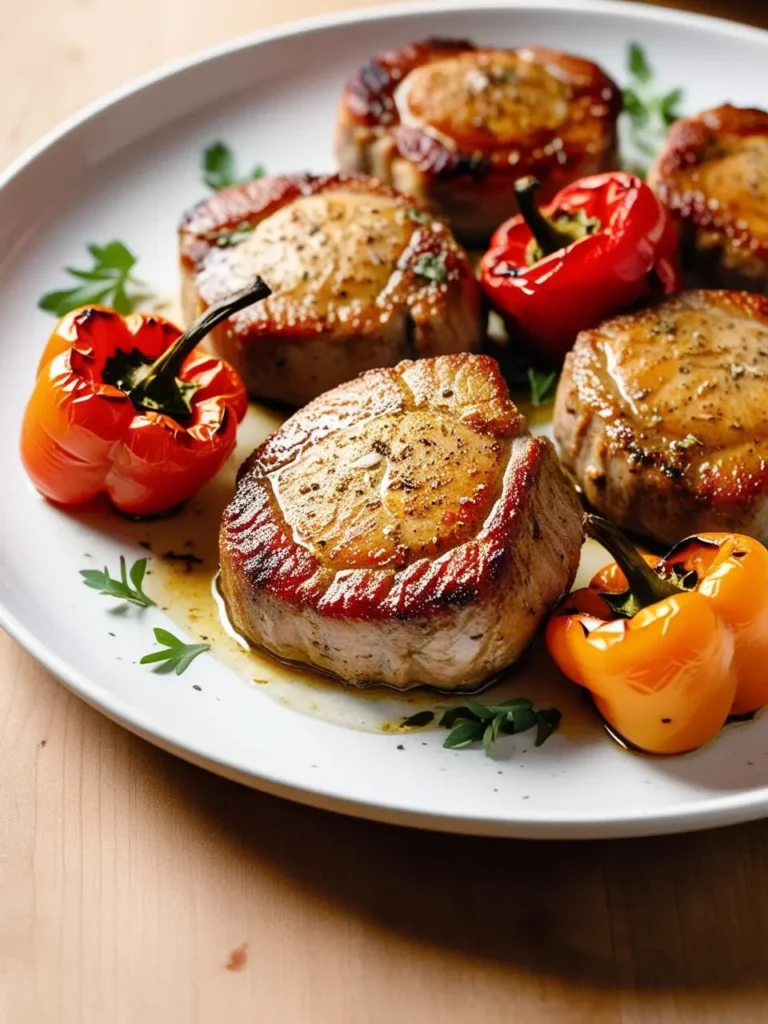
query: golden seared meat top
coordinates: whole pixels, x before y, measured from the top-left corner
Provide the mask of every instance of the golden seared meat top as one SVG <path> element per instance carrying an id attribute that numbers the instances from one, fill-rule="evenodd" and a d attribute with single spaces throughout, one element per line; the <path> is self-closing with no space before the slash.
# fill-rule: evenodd
<path id="1" fill-rule="evenodd" d="M 469 294 L 471 302 L 479 299 L 479 289 L 467 257 L 444 224 L 420 208 L 414 200 L 385 187 L 372 178 L 355 175 L 267 177 L 219 192 L 186 214 L 180 229 L 181 263 L 194 284 L 196 302 L 202 309 L 218 302 L 261 275 L 274 293 L 265 301 L 242 311 L 228 321 L 236 335 L 282 333 L 300 336 L 324 334 L 338 338 L 376 335 L 391 327 L 405 333 L 414 325 L 437 321 L 457 298 Z"/>
<path id="2" fill-rule="evenodd" d="M 604 326 L 599 347 L 606 374 L 613 378 L 617 395 L 635 419 L 656 427 L 665 436 L 682 438 L 692 433 L 706 445 L 714 446 L 733 443 L 765 431 L 768 424 L 766 389 L 768 382 L 768 324 L 726 305 L 713 304 L 688 295 L 645 314 L 641 323 L 631 331 Z M 638 330 L 647 331 L 648 343 L 639 343 Z"/>
<path id="3" fill-rule="evenodd" d="M 478 48 L 468 41 L 431 39 L 380 55 L 364 65 L 346 85 L 342 102 L 343 122 L 390 131 L 400 154 L 418 165 L 422 171 L 437 174 L 468 173 L 485 161 L 514 175 L 518 166 L 535 167 L 543 174 L 596 154 L 611 163 L 616 137 L 616 123 L 622 104 L 620 89 L 596 64 L 585 59 L 542 46 L 528 46 L 516 49 Z"/>
<path id="4" fill-rule="evenodd" d="M 279 321 L 289 316 L 324 322 L 352 323 L 368 312 L 371 302 L 387 305 L 387 287 L 416 227 L 401 204 L 386 196 L 338 190 L 298 198 L 258 223 L 248 238 L 230 249 L 223 249 L 207 262 L 200 279 L 200 289 L 212 303 L 219 276 L 228 291 L 260 274 L 269 283 L 274 295 L 262 307 L 263 316 Z"/>
<path id="5" fill-rule="evenodd" d="M 670 130 L 665 147 L 649 175 L 649 182 L 665 203 L 682 218 L 702 228 L 723 233 L 735 247 L 764 257 L 768 256 L 768 113 L 760 110 L 724 106 L 675 123 Z"/>
<path id="6" fill-rule="evenodd" d="M 541 130 L 551 131 L 563 125 L 568 115 L 569 85 L 550 72 L 544 63 L 525 59 L 525 51 L 471 50 L 421 65 L 413 70 L 398 87 L 395 98 L 402 124 L 422 126 L 455 141 L 461 149 L 463 139 L 474 145 L 477 137 L 485 137 L 498 144 L 507 144 Z"/>
<path id="7" fill-rule="evenodd" d="M 335 570 L 373 566 L 400 568 L 419 558 L 438 556 L 475 536 L 498 498 L 510 442 L 477 431 L 450 412 L 414 411 L 375 417 L 353 425 L 309 447 L 271 479 L 275 497 L 297 541 L 310 549 L 321 564 Z"/>
<path id="8" fill-rule="evenodd" d="M 766 488 L 768 479 L 768 299 L 752 294 L 712 290 L 684 292 L 645 311 L 618 317 L 580 335 L 567 363 L 571 389 L 578 397 L 582 408 L 603 419 L 609 444 L 617 446 L 637 467 L 654 465 L 672 479 L 684 477 L 693 492 L 735 501 Z"/>

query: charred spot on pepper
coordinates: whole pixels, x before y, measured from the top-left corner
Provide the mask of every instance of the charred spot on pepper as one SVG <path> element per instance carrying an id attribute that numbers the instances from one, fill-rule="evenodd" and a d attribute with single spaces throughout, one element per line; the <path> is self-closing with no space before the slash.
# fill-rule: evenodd
<path id="1" fill-rule="evenodd" d="M 91 320 L 112 320 L 121 315 L 110 309 L 104 308 L 100 308 L 89 306 L 77 314 L 74 319 L 75 325 L 79 327 L 89 326 Z"/>

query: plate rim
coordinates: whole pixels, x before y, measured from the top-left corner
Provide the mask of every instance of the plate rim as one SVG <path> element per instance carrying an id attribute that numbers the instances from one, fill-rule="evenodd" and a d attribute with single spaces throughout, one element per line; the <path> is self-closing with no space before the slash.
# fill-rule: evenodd
<path id="1" fill-rule="evenodd" d="M 0 624 L 19 645 L 80 699 L 132 733 L 189 762 L 262 791 L 304 804 L 371 820 L 455 833 L 545 839 L 586 839 L 671 833 L 697 830 L 757 819 L 768 814 L 768 785 L 755 789 L 713 796 L 699 802 L 668 805 L 657 814 L 652 811 L 584 815 L 571 818 L 530 815 L 518 820 L 467 814 L 459 816 L 424 809 L 405 808 L 379 799 L 362 802 L 307 779 L 300 785 L 262 767 L 257 773 L 231 758 L 227 761 L 191 747 L 180 745 L 168 729 L 154 725 L 140 709 L 91 681 L 87 674 L 70 665 L 27 628 L 7 604 L 0 599 Z M 0 192 L 56 144 L 105 111 L 124 100 L 204 64 L 277 41 L 354 24 L 467 11 L 467 0 L 421 0 L 415 3 L 397 3 L 318 15 L 248 33 L 176 58 L 113 89 L 70 115 L 19 154 L 0 174 Z M 768 47 L 768 30 L 706 15 L 623 1 L 620 7 L 612 0 L 485 0 L 476 6 L 485 10 L 577 11 L 656 24 L 696 25 L 737 38 L 759 39 Z"/>

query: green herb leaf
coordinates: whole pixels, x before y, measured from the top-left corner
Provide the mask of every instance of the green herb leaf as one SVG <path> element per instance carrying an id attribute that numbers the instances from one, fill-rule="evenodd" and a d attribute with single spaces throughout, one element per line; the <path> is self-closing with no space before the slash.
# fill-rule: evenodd
<path id="1" fill-rule="evenodd" d="M 181 675 L 199 655 L 210 650 L 211 644 L 205 643 L 187 644 L 167 630 L 156 626 L 154 630 L 154 635 L 157 642 L 163 645 L 164 649 L 144 655 L 140 660 L 140 664 L 158 664 L 162 671 L 175 671 L 176 675 Z"/>
<path id="2" fill-rule="evenodd" d="M 80 571 L 84 584 L 90 588 L 97 590 L 102 595 L 112 597 L 135 604 L 142 607 L 149 607 L 157 604 L 143 590 L 142 584 L 145 575 L 147 562 L 146 558 L 139 559 L 131 566 L 129 579 L 125 558 L 120 555 L 120 579 L 112 578 L 106 566 L 103 571 L 90 569 Z"/>
<path id="3" fill-rule="evenodd" d="M 245 221 L 232 230 L 217 233 L 213 239 L 215 245 L 220 248 L 225 248 L 237 246 L 251 236 L 255 226 Z"/>
<path id="4" fill-rule="evenodd" d="M 540 747 L 552 734 L 559 726 L 562 716 L 559 710 L 555 708 L 543 709 L 537 712 L 538 719 L 535 746 Z"/>
<path id="5" fill-rule="evenodd" d="M 627 59 L 628 67 L 631 74 L 641 83 L 649 83 L 653 76 L 653 73 L 644 50 L 638 43 L 629 43 Z"/>
<path id="6" fill-rule="evenodd" d="M 422 253 L 413 266 L 414 272 L 418 275 L 439 284 L 444 283 L 447 279 L 447 271 L 444 259 L 440 256 L 428 253 Z"/>
<path id="7" fill-rule="evenodd" d="M 203 183 L 213 191 L 218 191 L 224 188 L 262 177 L 266 172 L 262 166 L 255 166 L 245 178 L 238 177 L 235 158 L 231 148 L 221 141 L 217 141 L 206 148 L 203 152 L 201 160 L 202 176 Z"/>
<path id="8" fill-rule="evenodd" d="M 536 746 L 540 746 L 556 729 L 562 716 L 556 708 L 536 710 L 531 702 L 524 698 L 516 698 L 497 705 L 488 705 L 472 699 L 464 705 L 445 710 L 438 724 L 452 730 L 444 742 L 445 747 L 454 749 L 466 747 L 480 741 L 488 754 L 502 734 L 514 734 L 536 729 Z"/>
<path id="9" fill-rule="evenodd" d="M 660 112 L 667 127 L 680 117 L 679 106 L 684 97 L 684 92 L 680 87 L 672 90 L 665 96 L 660 99 Z"/>
<path id="10" fill-rule="evenodd" d="M 684 95 L 683 90 L 677 87 L 660 96 L 653 89 L 654 73 L 643 48 L 636 43 L 630 43 L 627 54 L 627 66 L 631 79 L 629 86 L 624 90 L 624 114 L 629 123 L 629 139 L 634 149 L 648 158 L 654 158 L 660 147 L 667 128 L 681 116 L 679 107 Z M 645 176 L 647 168 L 635 166 L 631 169 L 641 177 Z"/>
<path id="11" fill-rule="evenodd" d="M 480 723 L 473 721 L 466 721 L 456 727 L 445 740 L 443 745 L 447 748 L 459 748 L 469 746 L 482 739 L 485 731 L 484 726 Z"/>
<path id="12" fill-rule="evenodd" d="M 132 276 L 131 272 L 137 261 L 133 253 L 120 241 L 112 241 L 103 246 L 91 244 L 86 247 L 94 262 L 93 268 L 84 270 L 71 267 L 65 268 L 68 273 L 82 283 L 72 289 L 48 292 L 39 300 L 38 307 L 59 317 L 80 306 L 101 304 L 110 306 L 122 315 L 132 312 L 140 302 L 151 294 L 143 283 Z"/>
<path id="13" fill-rule="evenodd" d="M 559 376 L 556 372 L 547 373 L 540 371 L 529 365 L 527 361 L 508 344 L 492 343 L 488 351 L 498 360 L 501 371 L 511 390 L 516 391 L 528 390 L 531 403 L 535 406 L 543 405 L 552 399 Z"/>
<path id="14" fill-rule="evenodd" d="M 467 702 L 467 709 L 480 721 L 492 721 L 496 716 L 495 711 L 479 701 L 471 700 Z"/>
<path id="15" fill-rule="evenodd" d="M 644 118 L 646 113 L 645 105 L 638 95 L 630 88 L 626 88 L 623 93 L 624 103 L 624 111 L 630 115 L 639 118 Z"/>
<path id="16" fill-rule="evenodd" d="M 455 723 L 462 720 L 475 720 L 469 708 L 465 706 L 456 706 L 445 710 L 438 724 L 447 728 L 452 728 Z"/>
<path id="17" fill-rule="evenodd" d="M 686 449 L 695 446 L 703 446 L 704 442 L 700 438 L 690 432 L 681 440 L 675 443 L 674 446 L 679 449 Z"/>
<path id="18" fill-rule="evenodd" d="M 424 224 L 429 223 L 432 218 L 425 212 L 413 207 L 408 207 L 407 214 L 410 220 L 418 224 Z"/>
<path id="19" fill-rule="evenodd" d="M 536 408 L 551 401 L 554 396 L 554 392 L 558 379 L 558 375 L 556 371 L 546 374 L 531 367 L 527 369 L 527 376 L 530 389 L 531 402 Z"/>

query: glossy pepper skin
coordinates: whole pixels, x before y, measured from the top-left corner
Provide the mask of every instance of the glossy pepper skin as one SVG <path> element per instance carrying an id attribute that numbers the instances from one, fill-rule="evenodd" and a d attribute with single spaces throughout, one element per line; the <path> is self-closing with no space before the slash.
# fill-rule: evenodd
<path id="1" fill-rule="evenodd" d="M 663 560 L 645 555 L 643 563 L 662 586 L 658 601 L 640 587 L 640 601 L 634 566 L 625 572 L 614 562 L 595 575 L 588 588 L 572 593 L 546 627 L 546 643 L 556 663 L 569 678 L 590 690 L 600 712 L 621 737 L 640 749 L 654 754 L 675 754 L 695 749 L 714 737 L 730 715 L 752 712 L 768 704 L 768 550 L 755 540 L 736 534 L 704 534 L 681 541 Z M 631 618 L 619 616 L 614 609 L 618 598 L 630 593 L 634 594 Z M 628 576 L 634 580 L 628 592 Z"/>
<path id="2" fill-rule="evenodd" d="M 150 516 L 168 512 L 190 497 L 218 472 L 235 447 L 237 425 L 247 410 L 248 399 L 242 380 L 228 364 L 192 346 L 201 335 L 199 325 L 182 335 L 178 327 L 159 316 L 137 313 L 124 317 L 113 310 L 95 306 L 72 310 L 56 326 L 44 351 L 22 424 L 21 455 L 25 469 L 36 487 L 48 500 L 64 505 L 82 505 L 104 492 L 118 511 L 134 516 Z M 134 389 L 114 382 L 126 365 L 137 367 L 140 375 L 159 365 L 165 359 L 164 382 L 157 378 L 149 400 L 140 380 Z M 178 406 L 180 391 L 187 405 Z"/>
<path id="3" fill-rule="evenodd" d="M 498 227 L 480 264 L 481 282 L 490 302 L 505 322 L 511 343 L 521 343 L 534 358 L 547 365 L 559 366 L 581 330 L 591 328 L 618 310 L 651 294 L 658 286 L 666 293 L 677 292 L 682 283 L 678 261 L 678 237 L 675 225 L 651 189 L 638 178 L 622 171 L 586 177 L 562 189 L 547 207 L 537 211 L 532 198 L 538 184 L 532 179 L 522 179 L 515 185 L 521 213 Z"/>

